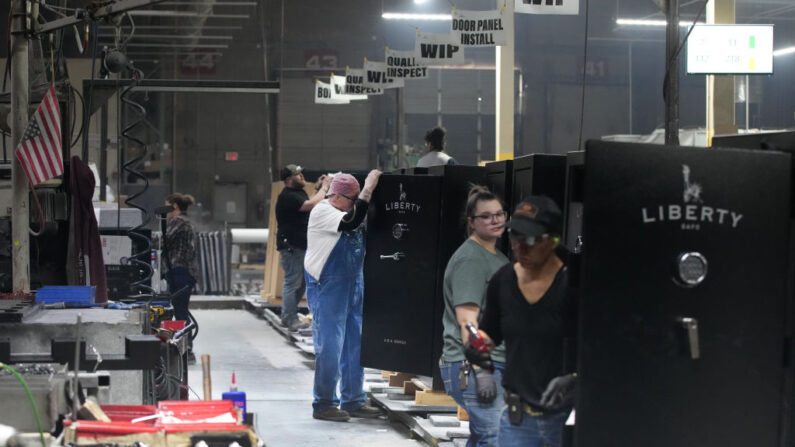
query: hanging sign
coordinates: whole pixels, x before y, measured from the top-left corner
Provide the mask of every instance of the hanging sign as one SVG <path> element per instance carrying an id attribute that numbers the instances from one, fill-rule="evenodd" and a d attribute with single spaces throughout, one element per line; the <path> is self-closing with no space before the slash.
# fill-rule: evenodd
<path id="1" fill-rule="evenodd" d="M 514 9 L 516 13 L 540 14 L 557 15 L 579 15 L 579 0 L 515 0 Z"/>
<path id="2" fill-rule="evenodd" d="M 346 76 L 336 76 L 332 73 L 330 77 L 330 85 L 332 89 L 332 99 L 346 99 L 349 101 L 366 100 L 368 95 L 364 94 L 346 94 Z"/>
<path id="3" fill-rule="evenodd" d="M 385 56 L 387 76 L 393 78 L 423 79 L 428 77 L 428 68 L 425 64 L 421 64 L 416 60 L 414 51 L 403 51 L 393 50 L 386 47 L 385 52 Z"/>
<path id="4" fill-rule="evenodd" d="M 316 80 L 314 88 L 315 104 L 348 104 L 350 101 L 344 98 L 336 98 L 332 97 L 332 87 L 329 83 L 325 83 L 318 80 Z"/>
<path id="5" fill-rule="evenodd" d="M 456 43 L 456 40 L 451 33 L 443 34 L 433 34 L 423 33 L 418 30 L 415 42 L 415 57 L 418 63 L 429 65 L 459 65 L 464 64 L 463 48 Z"/>
<path id="6" fill-rule="evenodd" d="M 383 89 L 379 88 L 368 87 L 364 85 L 365 73 L 363 69 L 351 69 L 350 67 L 346 67 L 345 88 L 345 93 L 351 95 L 358 95 L 362 94 L 367 95 L 383 95 Z"/>
<path id="7" fill-rule="evenodd" d="M 364 86 L 384 89 L 404 87 L 404 78 L 391 78 L 387 76 L 386 69 L 386 64 L 383 62 L 376 62 L 368 61 L 365 57 L 363 71 L 364 69 Z"/>
<path id="8" fill-rule="evenodd" d="M 457 43 L 462 46 L 475 47 L 492 47 L 505 45 L 507 41 L 507 34 L 503 27 L 503 19 L 502 10 L 486 11 L 465 11 L 454 9 L 452 13 L 452 33 L 456 38 Z"/>

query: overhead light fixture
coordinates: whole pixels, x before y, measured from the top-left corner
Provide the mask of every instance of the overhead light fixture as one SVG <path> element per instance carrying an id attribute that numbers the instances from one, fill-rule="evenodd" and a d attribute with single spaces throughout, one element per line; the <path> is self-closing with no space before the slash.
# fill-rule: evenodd
<path id="1" fill-rule="evenodd" d="M 781 56 L 783 55 L 795 53 L 795 46 L 791 47 L 785 48 L 782 49 L 776 50 L 773 53 L 774 56 Z"/>
<path id="2" fill-rule="evenodd" d="M 426 3 L 426 0 L 414 0 L 414 4 L 421 4 Z"/>
<path id="3" fill-rule="evenodd" d="M 656 20 L 634 19 L 623 19 L 619 18 L 615 20 L 617 25 L 632 26 L 664 27 L 668 25 L 666 20 Z M 680 27 L 688 27 L 694 24 L 692 21 L 679 21 Z M 703 22 L 699 22 L 696 24 L 706 24 Z"/>
<path id="4" fill-rule="evenodd" d="M 407 20 L 430 21 L 439 21 L 452 20 L 452 14 L 431 14 L 409 13 L 393 13 L 387 12 L 382 14 L 382 18 L 390 20 Z"/>

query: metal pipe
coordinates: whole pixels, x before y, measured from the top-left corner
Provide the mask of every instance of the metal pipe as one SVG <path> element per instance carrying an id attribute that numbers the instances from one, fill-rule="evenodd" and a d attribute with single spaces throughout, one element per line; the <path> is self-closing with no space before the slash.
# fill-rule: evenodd
<path id="1" fill-rule="evenodd" d="M 80 363 L 81 345 L 80 341 L 81 333 L 82 313 L 78 313 L 76 323 L 76 341 L 75 354 L 73 368 L 74 375 L 72 381 L 72 417 L 76 422 L 79 408 L 79 398 L 78 394 L 79 386 L 79 371 Z"/>
<path id="2" fill-rule="evenodd" d="M 679 45 L 679 0 L 667 0 L 666 51 L 666 75 L 665 90 L 666 94 L 665 101 L 665 144 L 674 145 L 679 145 L 679 77 L 677 52 Z"/>
<path id="3" fill-rule="evenodd" d="M 108 105 L 106 100 L 101 107 L 100 116 L 100 142 L 99 165 L 99 197 L 100 201 L 105 202 L 107 201 L 107 196 L 106 192 L 108 179 L 107 174 L 107 161 L 108 139 Z"/>
<path id="4" fill-rule="evenodd" d="M 25 0 L 12 0 L 11 49 L 11 107 L 12 121 L 11 125 L 12 143 L 14 150 L 22 139 L 28 124 L 29 92 L 28 39 L 25 33 Z M 18 292 L 30 290 L 29 268 L 30 264 L 29 235 L 29 187 L 28 180 L 18 159 L 14 155 L 12 163 L 12 179 L 13 183 L 12 198 L 12 263 L 13 291 Z"/>

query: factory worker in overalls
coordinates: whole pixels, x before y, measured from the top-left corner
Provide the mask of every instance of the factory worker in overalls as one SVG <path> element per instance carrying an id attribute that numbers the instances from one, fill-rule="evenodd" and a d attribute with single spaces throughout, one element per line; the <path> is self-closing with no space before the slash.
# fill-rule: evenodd
<path id="1" fill-rule="evenodd" d="M 352 175 L 342 173 L 334 175 L 326 198 L 313 208 L 309 217 L 306 255 L 304 260 L 307 302 L 314 318 L 312 324 L 315 359 L 313 418 L 344 423 L 352 417 L 376 418 L 381 411 L 368 405 L 363 387 L 364 372 L 360 362 L 363 297 L 363 266 L 365 254 L 364 230 L 363 225 L 372 193 L 382 172 L 374 170 L 368 174 L 361 192 L 358 182 Z M 341 382 L 339 399 L 337 396 L 337 383 Z"/>

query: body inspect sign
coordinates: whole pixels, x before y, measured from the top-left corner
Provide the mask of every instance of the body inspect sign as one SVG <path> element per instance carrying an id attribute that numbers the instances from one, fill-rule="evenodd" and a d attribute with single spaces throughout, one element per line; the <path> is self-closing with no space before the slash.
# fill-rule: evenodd
<path id="1" fill-rule="evenodd" d="M 351 101 L 349 99 L 333 97 L 332 94 L 333 87 L 329 83 L 325 83 L 318 80 L 316 80 L 314 88 L 314 100 L 315 104 L 347 104 Z"/>

